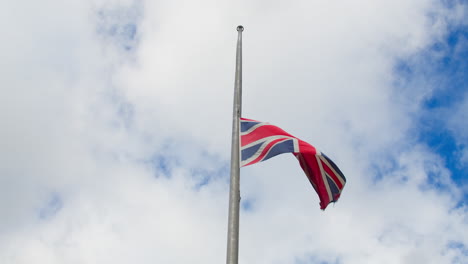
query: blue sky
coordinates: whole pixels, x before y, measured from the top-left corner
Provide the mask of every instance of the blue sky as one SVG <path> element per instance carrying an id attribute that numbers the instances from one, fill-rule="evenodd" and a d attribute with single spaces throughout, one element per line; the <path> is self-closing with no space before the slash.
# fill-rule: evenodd
<path id="1" fill-rule="evenodd" d="M 2 125 L 0 132 L 0 263 L 218 263 L 225 260 L 232 103 L 237 25 L 244 24 L 243 113 L 245 117 L 270 122 L 317 147 L 335 161 L 348 179 L 340 201 L 323 211 L 319 209 L 318 198 L 292 155 L 280 155 L 265 162 L 241 169 L 241 192 L 242 197 L 240 259 L 241 263 L 435 263 L 464 263 L 468 257 L 468 181 L 468 137 L 466 133 L 468 114 L 468 30 L 466 1 L 292 1 L 287 4 L 273 1 L 200 1 L 89 0 L 72 3 L 47 0 L 35 3 L 4 3 L 0 9 L 2 37 L 0 86 L 2 90 L 0 118 Z"/>
<path id="2" fill-rule="evenodd" d="M 403 59 L 396 64 L 396 73 L 399 77 L 401 89 L 411 89 L 417 86 L 426 86 L 428 91 L 421 100 L 421 109 L 414 116 L 414 123 L 412 128 L 415 134 L 415 140 L 424 143 L 434 152 L 439 154 L 443 159 L 445 165 L 450 172 L 452 179 L 466 190 L 468 165 L 463 158 L 467 143 L 466 138 L 458 136 L 464 133 L 464 128 L 467 124 L 465 120 L 451 120 L 452 116 L 457 113 L 459 107 L 466 100 L 468 83 L 467 66 L 468 47 L 466 43 L 468 36 L 468 29 L 465 23 L 461 25 L 451 26 L 441 39 L 436 41 L 425 49 L 413 55 L 409 58 Z M 453 127 L 452 122 L 457 122 L 458 126 Z M 462 203 L 466 203 L 466 192 Z"/>

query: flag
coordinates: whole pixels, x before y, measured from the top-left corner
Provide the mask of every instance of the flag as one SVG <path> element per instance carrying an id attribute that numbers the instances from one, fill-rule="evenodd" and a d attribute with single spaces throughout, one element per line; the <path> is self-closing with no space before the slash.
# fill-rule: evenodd
<path id="1" fill-rule="evenodd" d="M 244 118 L 241 118 L 240 122 L 241 154 L 241 166 L 248 166 L 268 159 L 283 153 L 293 153 L 298 160 L 302 168 L 319 197 L 322 211 L 327 207 L 329 203 L 337 201 L 346 182 L 344 175 L 331 159 L 308 143 L 297 138 L 291 135 L 280 128 L 267 123 Z"/>

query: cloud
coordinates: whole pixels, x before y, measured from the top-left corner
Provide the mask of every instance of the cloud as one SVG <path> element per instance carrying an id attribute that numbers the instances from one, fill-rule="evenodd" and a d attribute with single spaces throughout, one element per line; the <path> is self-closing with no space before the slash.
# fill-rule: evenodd
<path id="1" fill-rule="evenodd" d="M 244 263 L 456 263 L 466 258 L 467 232 L 466 190 L 457 186 L 443 156 L 415 135 L 415 124 L 425 110 L 424 102 L 434 91 L 434 78 L 424 85 L 416 81 L 428 77 L 417 72 L 405 79 L 405 72 L 396 70 L 399 64 L 414 66 L 432 45 L 444 42 L 452 27 L 462 25 L 467 5 L 459 1 L 449 7 L 437 1 L 371 1 L 345 2 L 297 1 L 287 4 L 278 2 L 178 1 L 92 1 L 65 3 L 50 0 L 39 3 L 11 3 L 0 11 L 2 34 L 1 64 L 0 139 L 0 263 L 188 263 L 217 263 L 225 259 L 228 193 L 228 173 L 236 32 L 236 25 L 244 24 L 244 116 L 274 123 L 323 150 L 340 166 L 348 180 L 341 200 L 323 212 L 319 210 L 318 199 L 292 156 L 282 155 L 264 163 L 242 169 L 241 189 L 242 199 L 240 260 Z M 447 123 L 459 145 L 464 147 L 463 122 L 466 105 L 464 99 L 455 105 L 453 118 Z M 461 161 L 465 160 L 464 148 L 460 148 Z M 432 59 L 442 53 L 431 52 Z"/>

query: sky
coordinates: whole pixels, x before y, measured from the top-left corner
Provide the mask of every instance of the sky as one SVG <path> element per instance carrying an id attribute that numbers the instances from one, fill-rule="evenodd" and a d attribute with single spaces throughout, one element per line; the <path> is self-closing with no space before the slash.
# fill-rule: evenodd
<path id="1" fill-rule="evenodd" d="M 292 155 L 280 155 L 262 163 L 241 169 L 240 263 L 350 264 L 373 263 L 468 263 L 468 135 L 468 2 L 461 0 L 400 0 L 218 1 L 210 0 L 196 1 L 94 0 L 72 1 L 43 0 L 39 1 L 1 1 L 0 6 L 0 123 L 0 263 L 17 264 L 28 263 L 224 263 L 226 254 L 231 128 L 237 25 L 243 25 L 243 117 L 272 123 L 310 143 L 333 159 L 348 179 L 340 200 L 323 211 L 319 209 L 318 197 Z"/>

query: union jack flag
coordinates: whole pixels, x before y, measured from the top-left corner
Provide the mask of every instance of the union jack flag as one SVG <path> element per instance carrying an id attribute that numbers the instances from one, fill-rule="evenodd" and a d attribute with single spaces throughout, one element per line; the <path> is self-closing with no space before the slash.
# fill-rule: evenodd
<path id="1" fill-rule="evenodd" d="M 280 154 L 285 153 L 293 153 L 298 160 L 302 168 L 313 187 L 319 196 L 321 209 L 323 210 L 327 207 L 329 203 L 337 201 L 346 182 L 344 175 L 331 159 L 308 143 L 297 138 L 291 135 L 280 128 L 267 123 L 244 118 L 241 118 L 240 122 L 241 152 L 241 166 L 248 166 L 263 161 Z"/>

